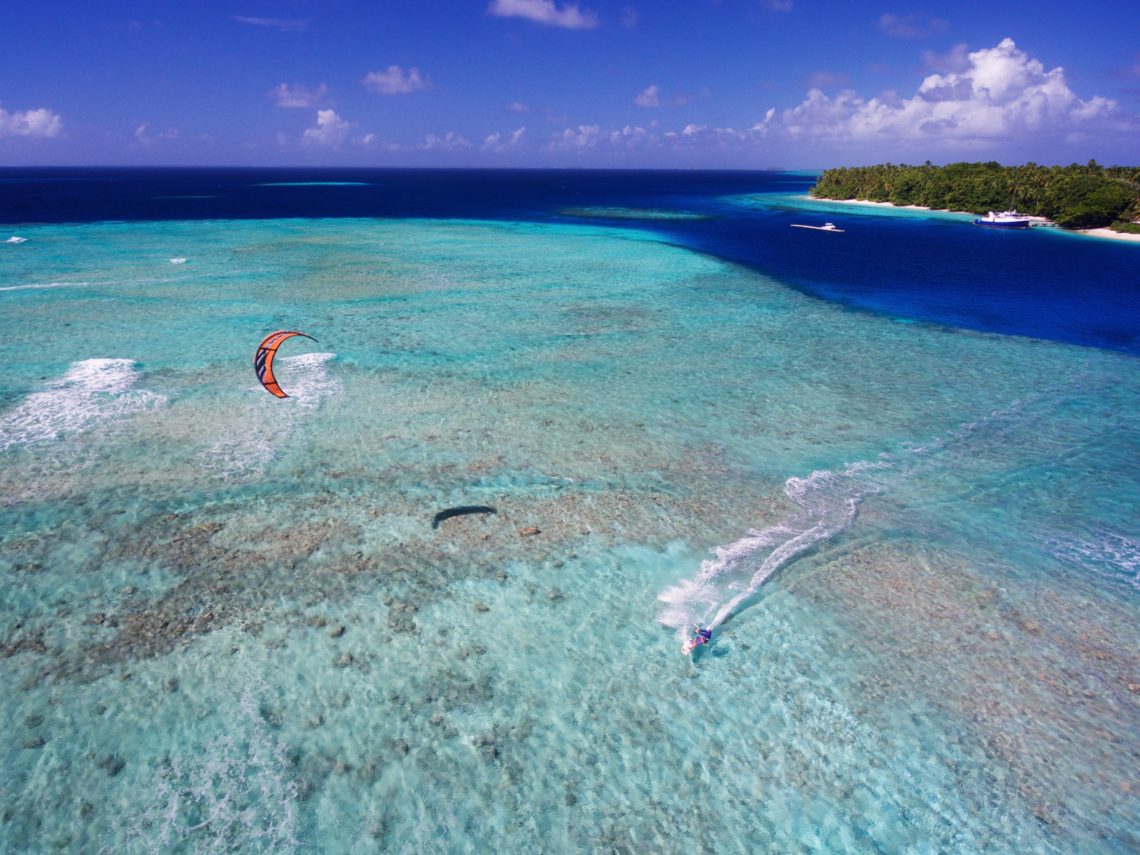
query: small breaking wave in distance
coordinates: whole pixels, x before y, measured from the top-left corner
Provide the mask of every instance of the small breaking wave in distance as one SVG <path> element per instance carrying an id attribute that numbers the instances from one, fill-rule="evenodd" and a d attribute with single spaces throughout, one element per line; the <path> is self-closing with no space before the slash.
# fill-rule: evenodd
<path id="1" fill-rule="evenodd" d="M 43 391 L 32 393 L 13 409 L 0 415 L 0 452 L 13 447 L 52 442 L 67 436 L 86 432 L 101 424 L 117 420 L 151 408 L 164 402 L 166 397 L 150 391 L 135 389 L 139 376 L 135 361 L 128 359 L 91 359 L 73 363 L 64 375 L 50 382 Z"/>
<path id="2" fill-rule="evenodd" d="M 59 282 L 37 283 L 20 285 L 0 286 L 0 291 L 10 291 L 39 290 L 57 288 L 86 287 L 92 284 L 83 280 L 78 282 Z"/>

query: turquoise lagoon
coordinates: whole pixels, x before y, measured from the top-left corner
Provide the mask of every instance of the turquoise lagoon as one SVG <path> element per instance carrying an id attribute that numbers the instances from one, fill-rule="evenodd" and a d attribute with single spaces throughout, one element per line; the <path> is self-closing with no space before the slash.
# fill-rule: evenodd
<path id="1" fill-rule="evenodd" d="M 672 245 L 649 230 L 468 220 L 299 219 L 20 226 L 27 243 L 0 247 L 0 539 L 3 778 L 0 782 L 0 849 L 5 851 L 524 852 L 1127 852 L 1139 849 L 1140 601 L 1140 372 L 1132 355 L 900 320 L 824 303 L 753 271 Z M 250 364 L 258 340 L 275 328 L 303 329 L 319 341 L 289 340 L 276 363 L 285 401 L 259 389 Z M 717 642 L 691 659 L 679 653 L 686 624 L 717 621 Z M 436 511 L 468 504 L 493 505 L 497 514 L 458 516 L 431 528 Z"/>

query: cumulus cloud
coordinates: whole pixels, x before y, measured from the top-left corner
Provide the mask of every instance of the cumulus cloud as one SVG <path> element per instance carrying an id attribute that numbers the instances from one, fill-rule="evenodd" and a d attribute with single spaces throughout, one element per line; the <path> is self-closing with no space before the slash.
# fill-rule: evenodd
<path id="1" fill-rule="evenodd" d="M 298 19 L 286 19 L 240 16 L 234 16 L 234 20 L 244 24 L 263 28 L 274 29 L 281 31 L 303 31 L 308 29 L 309 21 Z"/>
<path id="2" fill-rule="evenodd" d="M 689 123 L 678 130 L 658 131 L 653 128 L 630 125 L 608 131 L 599 125 L 581 125 L 563 130 L 546 141 L 540 148 L 547 152 L 574 152 L 589 151 L 623 156 L 636 150 L 641 157 L 646 152 L 652 151 L 668 157 L 670 153 L 691 154 L 710 149 L 728 150 L 734 148 L 741 150 L 762 138 L 764 134 L 759 128 L 740 130 L 729 127 L 713 127 Z"/>
<path id="3" fill-rule="evenodd" d="M 666 105 L 671 106 L 683 106 L 689 103 L 691 97 L 686 94 L 677 94 L 666 98 L 659 85 L 651 84 L 634 98 L 634 104 L 639 107 L 654 108 Z M 705 97 L 710 93 L 705 89 L 700 92 L 700 97 Z"/>
<path id="4" fill-rule="evenodd" d="M 142 123 L 137 126 L 134 133 L 135 141 L 140 145 L 149 146 L 165 140 L 175 140 L 181 138 L 181 131 L 172 128 L 161 131 L 155 131 L 146 123 Z"/>
<path id="5" fill-rule="evenodd" d="M 660 87 L 655 84 L 649 86 L 634 98 L 634 104 L 637 106 L 650 108 L 660 106 Z"/>
<path id="6" fill-rule="evenodd" d="M 963 71 L 927 75 L 914 96 L 905 99 L 889 93 L 868 100 L 849 90 L 830 98 L 817 88 L 810 91 L 804 101 L 792 109 L 769 112 L 763 124 L 764 132 L 781 132 L 794 139 L 810 138 L 860 140 L 982 142 L 1014 138 L 1031 133 L 1088 131 L 1100 125 L 1108 127 L 1120 118 L 1116 102 L 1097 96 L 1082 101 L 1068 88 L 1062 67 L 1047 71 L 1042 64 L 1017 48 L 1010 38 L 995 46 L 967 54 L 968 65 Z"/>
<path id="7" fill-rule="evenodd" d="M 576 128 L 567 128 L 559 135 L 551 139 L 546 146 L 547 149 L 586 149 L 594 147 L 606 139 L 599 125 L 581 125 Z"/>
<path id="8" fill-rule="evenodd" d="M 916 14 L 900 15 L 887 13 L 880 16 L 877 27 L 880 31 L 891 37 L 912 39 L 925 38 L 945 30 L 949 27 L 949 22 L 944 19 Z"/>
<path id="9" fill-rule="evenodd" d="M 62 121 L 59 115 L 45 108 L 40 108 L 23 111 L 9 112 L 0 107 L 0 138 L 7 137 L 27 137 L 50 138 L 59 136 L 62 131 Z"/>
<path id="10" fill-rule="evenodd" d="M 397 65 L 391 65 L 384 71 L 377 71 L 369 72 L 363 79 L 364 86 L 374 92 L 385 95 L 405 94 L 428 88 L 429 84 L 426 78 L 422 77 L 418 68 L 414 67 L 406 70 Z"/>
<path id="11" fill-rule="evenodd" d="M 517 101 L 512 101 L 506 104 L 505 109 L 511 112 L 522 113 L 529 112 L 529 107 L 524 103 Z"/>
<path id="12" fill-rule="evenodd" d="M 432 134 L 428 134 L 418 148 L 425 151 L 453 151 L 472 148 L 472 144 L 469 140 L 454 131 L 450 131 L 442 137 Z"/>
<path id="13" fill-rule="evenodd" d="M 540 24 L 568 29 L 591 29 L 597 27 L 599 22 L 597 16 L 589 12 L 582 12 L 576 3 L 568 3 L 560 8 L 553 0 L 492 0 L 487 9 L 488 14 L 501 17 L 520 17 Z"/>
<path id="14" fill-rule="evenodd" d="M 487 136 L 482 145 L 482 149 L 487 151 L 500 152 L 508 151 L 517 148 L 526 132 L 526 127 L 520 127 L 505 137 L 501 133 L 496 132 Z"/>
<path id="15" fill-rule="evenodd" d="M 277 106 L 287 108 L 310 108 L 318 106 L 324 103 L 328 94 L 328 87 L 323 83 L 313 89 L 299 84 L 291 85 L 281 83 L 267 94 Z"/>
<path id="16" fill-rule="evenodd" d="M 317 126 L 305 130 L 302 139 L 302 144 L 313 146 L 329 147 L 333 148 L 338 147 L 347 139 L 352 127 L 351 123 L 343 119 L 333 109 L 326 109 L 317 111 Z"/>

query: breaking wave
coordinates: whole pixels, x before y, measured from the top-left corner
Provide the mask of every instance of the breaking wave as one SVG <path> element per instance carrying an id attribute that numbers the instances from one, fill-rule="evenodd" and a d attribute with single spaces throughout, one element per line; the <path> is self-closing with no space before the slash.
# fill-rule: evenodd
<path id="1" fill-rule="evenodd" d="M 54 442 L 68 436 L 85 433 L 100 425 L 119 420 L 162 404 L 166 399 L 161 394 L 134 388 L 139 376 L 135 361 L 127 359 L 90 359 L 74 363 L 63 376 L 50 382 L 44 391 L 32 393 L 13 409 L 0 415 L 0 451 L 15 447 Z"/>

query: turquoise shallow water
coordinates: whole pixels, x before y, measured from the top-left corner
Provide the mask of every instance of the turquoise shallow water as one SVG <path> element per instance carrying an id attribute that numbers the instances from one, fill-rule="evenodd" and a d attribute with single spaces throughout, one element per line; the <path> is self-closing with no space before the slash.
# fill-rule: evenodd
<path id="1" fill-rule="evenodd" d="M 3 761 L 0 848 L 7 851 L 674 851 L 691 846 L 738 852 L 1128 852 L 1140 846 L 1136 745 L 1140 721 L 1139 373 L 1133 356 L 906 322 L 834 307 L 753 273 L 629 229 L 468 221 L 285 220 L 24 227 L 0 259 L 0 544 Z M 273 328 L 302 328 L 319 341 L 287 341 L 276 366 L 287 401 L 260 391 L 250 366 L 257 342 Z M 717 642 L 691 659 L 680 655 L 681 629 L 694 619 L 717 624 Z M 498 509 L 430 525 L 436 511 L 474 503 Z"/>

